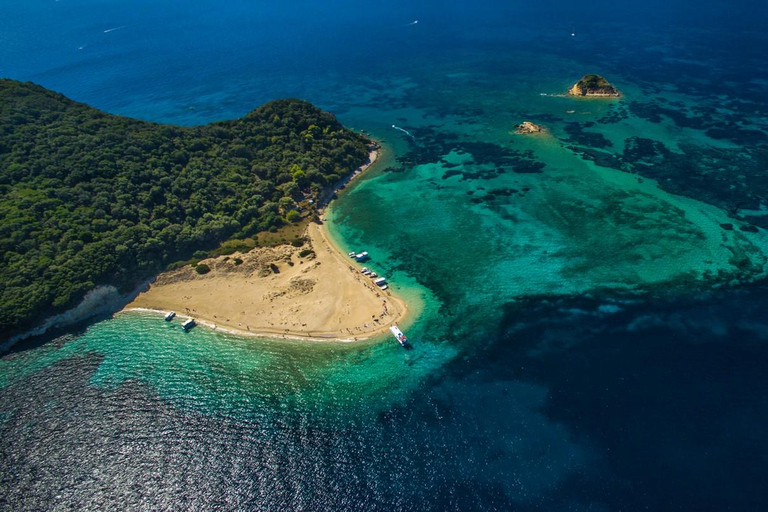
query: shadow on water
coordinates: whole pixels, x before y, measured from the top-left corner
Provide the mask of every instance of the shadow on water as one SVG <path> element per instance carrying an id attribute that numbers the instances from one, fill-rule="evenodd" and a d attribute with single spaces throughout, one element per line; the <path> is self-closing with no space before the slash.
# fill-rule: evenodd
<path id="1" fill-rule="evenodd" d="M 55 347 L 59 348 L 72 339 L 84 335 L 90 327 L 103 321 L 113 318 L 114 314 L 101 314 L 71 325 L 64 327 L 58 327 L 49 329 L 45 334 L 30 337 L 19 341 L 14 344 L 5 352 L 0 354 L 0 358 L 11 358 L 19 354 L 40 348 L 45 345 L 50 344 Z"/>

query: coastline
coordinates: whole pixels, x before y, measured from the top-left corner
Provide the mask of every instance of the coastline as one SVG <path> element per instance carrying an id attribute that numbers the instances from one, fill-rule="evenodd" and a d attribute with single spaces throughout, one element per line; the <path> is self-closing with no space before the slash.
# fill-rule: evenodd
<path id="1" fill-rule="evenodd" d="M 348 184 L 364 173 L 369 169 L 374 166 L 379 159 L 382 148 L 375 140 L 369 147 L 368 160 L 347 176 L 339 181 L 338 183 L 319 198 L 316 208 L 318 215 L 322 216 L 323 211 L 341 190 L 345 189 Z"/>
<path id="2" fill-rule="evenodd" d="M 160 274 L 156 282 L 120 312 L 132 311 L 162 313 L 175 310 L 179 318 L 194 318 L 197 324 L 210 329 L 240 336 L 319 342 L 351 342 L 368 340 L 386 334 L 391 325 L 402 322 L 410 312 L 405 300 L 390 289 L 381 290 L 368 278 L 359 272 L 363 265 L 357 264 L 338 248 L 323 221 L 310 222 L 305 233 L 314 255 L 307 257 L 300 256 L 308 247 L 279 246 L 275 248 L 258 248 L 248 253 L 230 255 L 245 261 L 237 270 L 229 262 L 231 257 L 221 257 L 204 260 L 214 271 L 198 277 L 190 267 Z M 324 210 L 340 190 L 371 168 L 379 159 L 379 146 L 372 145 L 367 162 L 341 181 L 318 200 L 317 208 L 318 218 L 322 218 Z M 265 270 L 277 267 L 271 274 Z"/>
<path id="3" fill-rule="evenodd" d="M 47 334 L 50 330 L 66 328 L 86 321 L 100 315 L 111 314 L 124 308 L 136 298 L 141 292 L 149 287 L 151 280 L 145 280 L 137 285 L 132 291 L 122 294 L 112 285 L 100 285 L 88 292 L 79 305 L 65 312 L 46 318 L 41 324 L 34 328 L 14 336 L 0 344 L 0 356 L 8 353 L 17 344 L 27 339 Z"/>

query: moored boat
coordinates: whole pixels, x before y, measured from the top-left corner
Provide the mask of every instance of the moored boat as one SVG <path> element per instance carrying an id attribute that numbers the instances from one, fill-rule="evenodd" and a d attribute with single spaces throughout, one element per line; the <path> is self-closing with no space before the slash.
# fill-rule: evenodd
<path id="1" fill-rule="evenodd" d="M 389 329 L 398 342 L 404 347 L 408 345 L 408 341 L 406 336 L 404 334 L 396 325 L 392 325 Z"/>
<path id="2" fill-rule="evenodd" d="M 188 318 L 181 326 L 184 331 L 188 331 L 196 325 L 195 320 L 191 318 Z"/>
<path id="3" fill-rule="evenodd" d="M 176 315 L 176 313 L 172 311 L 169 311 L 165 316 L 165 320 L 166 322 L 170 322 Z"/>
<path id="4" fill-rule="evenodd" d="M 365 261 L 369 259 L 369 255 L 367 251 L 364 251 L 360 253 L 355 255 L 355 257 L 356 261 L 361 262 Z"/>

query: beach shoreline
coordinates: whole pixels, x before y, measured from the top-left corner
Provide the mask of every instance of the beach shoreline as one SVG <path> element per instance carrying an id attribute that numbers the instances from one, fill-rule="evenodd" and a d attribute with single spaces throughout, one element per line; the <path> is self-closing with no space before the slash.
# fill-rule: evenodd
<path id="1" fill-rule="evenodd" d="M 120 312 L 149 312 L 161 314 L 174 310 L 179 318 L 194 318 L 196 323 L 207 328 L 239 336 L 319 342 L 352 342 L 368 340 L 388 333 L 389 326 L 402 322 L 410 312 L 405 300 L 390 289 L 381 290 L 367 277 L 360 273 L 361 265 L 344 254 L 334 242 L 323 220 L 310 222 L 305 233 L 309 244 L 299 248 L 284 245 L 273 248 L 257 248 L 247 253 L 202 260 L 213 269 L 208 275 L 196 275 L 191 266 L 162 273 L 150 287 Z M 368 161 L 342 181 L 319 200 L 317 206 L 318 219 L 322 219 L 323 211 L 346 185 L 370 169 L 379 159 L 379 145 L 372 145 Z M 233 264 L 235 258 L 244 261 L 238 267 Z"/>

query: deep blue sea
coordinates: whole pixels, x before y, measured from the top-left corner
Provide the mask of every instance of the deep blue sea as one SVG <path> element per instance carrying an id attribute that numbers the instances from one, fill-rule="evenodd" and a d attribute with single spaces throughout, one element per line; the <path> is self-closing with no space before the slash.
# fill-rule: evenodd
<path id="1" fill-rule="evenodd" d="M 768 280 L 768 65 L 768 4 L 761 2 L 683 2 L 360 1 L 30 0 L 0 3 L 0 77 L 32 81 L 105 111 L 160 123 L 196 125 L 238 117 L 273 99 L 298 96 L 334 113 L 345 124 L 384 140 L 382 162 L 337 199 L 327 217 L 340 246 L 370 250 L 374 267 L 417 307 L 407 329 L 415 348 L 406 352 L 390 339 L 346 345 L 246 339 L 198 328 L 187 334 L 149 314 L 122 313 L 19 345 L 0 360 L 0 510 L 574 510 L 763 510 L 768 508 Z M 581 100 L 559 96 L 585 73 L 601 73 L 624 93 L 621 99 Z M 548 128 L 540 138 L 514 135 L 514 126 L 527 119 Z"/>

